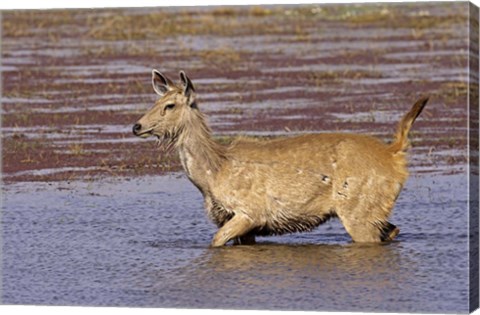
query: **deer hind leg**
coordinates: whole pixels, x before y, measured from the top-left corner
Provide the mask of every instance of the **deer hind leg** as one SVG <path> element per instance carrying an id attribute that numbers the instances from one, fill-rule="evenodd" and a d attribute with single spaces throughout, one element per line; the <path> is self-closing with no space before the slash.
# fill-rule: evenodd
<path id="1" fill-rule="evenodd" d="M 399 229 L 393 224 L 387 221 L 393 207 L 393 202 L 388 202 L 388 200 L 379 200 L 363 198 L 360 198 L 345 204 L 342 210 L 337 212 L 338 216 L 340 219 L 346 230 L 352 238 L 354 242 L 380 242 L 393 240 L 399 233 Z"/>
<path id="2" fill-rule="evenodd" d="M 237 214 L 221 227 L 215 235 L 210 246 L 215 247 L 219 247 L 225 245 L 229 241 L 235 238 L 239 238 L 241 242 L 243 238 L 246 241 L 251 240 L 251 237 L 247 233 L 252 230 L 255 226 L 252 220 L 248 217 L 241 214 Z"/>
<path id="3" fill-rule="evenodd" d="M 380 235 L 381 241 L 390 241 L 394 239 L 399 233 L 400 229 L 393 224 L 387 221 L 383 221 L 383 222 L 377 224 L 381 232 Z"/>
<path id="4" fill-rule="evenodd" d="M 371 182 L 351 188 L 356 188 L 356 191 L 349 192 L 350 187 L 344 185 L 341 197 L 337 213 L 346 230 L 350 235 L 354 242 L 380 242 L 393 240 L 399 233 L 399 229 L 387 220 L 394 206 L 395 201 L 401 189 L 401 185 L 398 182 L 382 180 L 384 181 Z M 378 192 L 375 194 L 370 193 L 372 190 Z"/>
<path id="5" fill-rule="evenodd" d="M 342 220 L 342 223 L 354 242 L 368 242 L 373 243 L 393 240 L 399 233 L 401 231 L 395 225 L 387 221 L 383 221 L 369 222 L 365 220 L 350 220 Z"/>
<path id="6" fill-rule="evenodd" d="M 338 216 L 345 228 L 352 238 L 354 242 L 379 242 L 393 240 L 399 233 L 399 229 L 394 225 L 387 221 L 393 207 L 394 203 L 385 197 L 383 198 L 354 198 L 345 203 L 340 211 L 338 211 Z"/>

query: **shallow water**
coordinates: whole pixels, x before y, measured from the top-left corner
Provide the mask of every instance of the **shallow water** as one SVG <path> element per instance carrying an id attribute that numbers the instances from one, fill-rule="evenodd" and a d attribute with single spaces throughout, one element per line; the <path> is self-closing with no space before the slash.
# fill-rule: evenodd
<path id="1" fill-rule="evenodd" d="M 109 178 L 96 181 L 79 181 L 44 183 L 22 182 L 4 186 L 3 237 L 3 303 L 12 304 L 100 305 L 164 307 L 371 311 L 468 312 L 468 293 L 467 182 L 465 173 L 454 175 L 413 174 L 398 201 L 391 221 L 402 229 L 397 241 L 381 245 L 354 245 L 338 221 L 332 220 L 309 233 L 263 238 L 254 246 L 241 246 L 212 249 L 208 247 L 215 229 L 204 214 L 201 195 L 183 174 L 175 173 L 165 176 L 127 178 Z"/>

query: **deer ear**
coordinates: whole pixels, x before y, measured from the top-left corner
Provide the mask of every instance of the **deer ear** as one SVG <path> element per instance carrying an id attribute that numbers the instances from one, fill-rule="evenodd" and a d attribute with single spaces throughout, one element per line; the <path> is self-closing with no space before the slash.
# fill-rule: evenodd
<path id="1" fill-rule="evenodd" d="M 195 91 L 193 84 L 184 71 L 180 71 L 180 77 L 184 91 L 183 91 L 185 96 L 190 97 Z"/>
<path id="2" fill-rule="evenodd" d="M 173 85 L 172 81 L 158 71 L 154 69 L 153 71 L 152 69 L 152 85 L 154 90 L 158 95 L 162 96 L 168 91 L 172 89 Z"/>

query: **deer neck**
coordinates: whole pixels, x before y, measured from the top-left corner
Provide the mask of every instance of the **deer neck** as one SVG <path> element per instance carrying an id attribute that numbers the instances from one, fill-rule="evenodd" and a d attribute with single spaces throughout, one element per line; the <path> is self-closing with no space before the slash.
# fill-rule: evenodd
<path id="1" fill-rule="evenodd" d="M 216 174 L 220 169 L 225 159 L 225 148 L 213 140 L 211 133 L 202 116 L 198 116 L 198 121 L 191 125 L 186 125 L 177 143 L 177 147 L 182 165 L 188 177 L 197 187 L 204 194 L 210 192 L 210 186 L 213 179 Z"/>

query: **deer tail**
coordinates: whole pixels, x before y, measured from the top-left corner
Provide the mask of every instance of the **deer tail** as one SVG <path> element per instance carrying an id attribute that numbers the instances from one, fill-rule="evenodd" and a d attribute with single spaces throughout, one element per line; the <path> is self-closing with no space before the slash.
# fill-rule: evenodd
<path id="1" fill-rule="evenodd" d="M 408 138 L 408 134 L 413 124 L 416 119 L 420 114 L 427 103 L 430 97 L 426 96 L 417 100 L 410 110 L 401 120 L 398 125 L 394 140 L 388 149 L 394 154 L 401 151 L 405 151 L 408 147 L 409 143 Z"/>

